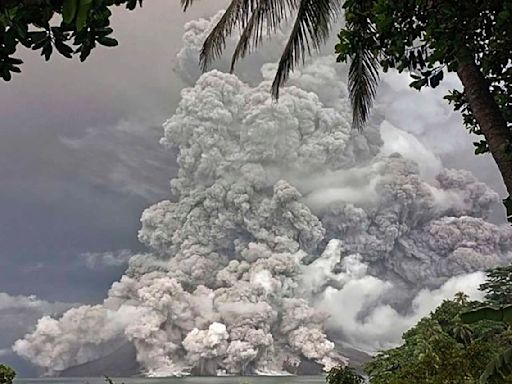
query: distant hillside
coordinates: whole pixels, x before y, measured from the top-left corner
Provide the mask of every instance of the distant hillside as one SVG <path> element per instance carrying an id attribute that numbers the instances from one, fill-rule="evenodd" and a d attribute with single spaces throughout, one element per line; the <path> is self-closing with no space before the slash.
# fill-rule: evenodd
<path id="1" fill-rule="evenodd" d="M 126 377 L 140 375 L 140 366 L 136 360 L 136 351 L 133 344 L 127 342 L 114 352 L 100 359 L 69 368 L 61 372 L 58 376 L 65 377 L 81 377 L 102 376 L 106 375 L 109 376 Z"/>

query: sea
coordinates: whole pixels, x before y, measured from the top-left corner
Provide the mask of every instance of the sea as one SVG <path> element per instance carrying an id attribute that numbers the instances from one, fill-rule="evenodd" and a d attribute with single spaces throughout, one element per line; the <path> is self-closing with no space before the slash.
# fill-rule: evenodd
<path id="1" fill-rule="evenodd" d="M 243 377 L 193 377 L 171 378 L 143 378 L 139 377 L 123 378 L 111 378 L 115 384 L 316 384 L 325 383 L 325 376 L 286 376 L 274 377 L 252 376 L 247 376 Z M 105 378 L 98 377 L 96 378 L 22 378 L 15 379 L 14 384 L 106 384 Z"/>

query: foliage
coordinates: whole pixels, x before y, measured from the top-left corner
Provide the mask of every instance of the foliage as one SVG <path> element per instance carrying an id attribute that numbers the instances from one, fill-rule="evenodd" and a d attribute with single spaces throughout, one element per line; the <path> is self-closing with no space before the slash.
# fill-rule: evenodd
<path id="1" fill-rule="evenodd" d="M 483 384 L 493 382 L 495 381 L 500 382 L 504 380 L 512 374 L 512 347 L 507 349 L 490 361 L 480 377 L 480 383 Z M 512 325 L 512 304 L 501 308 L 483 307 L 461 314 L 461 318 L 464 323 L 471 324 L 483 321 L 503 322 Z"/>
<path id="2" fill-rule="evenodd" d="M 109 384 L 116 384 L 109 376 L 105 375 L 104 378 L 106 383 Z M 123 384 L 125 383 L 120 383 Z"/>
<path id="3" fill-rule="evenodd" d="M 489 304 L 501 306 L 512 304 L 512 265 L 509 266 L 497 267 L 487 272 L 487 278 L 484 284 L 480 285 L 480 290 L 486 293 L 485 298 Z"/>
<path id="4" fill-rule="evenodd" d="M 457 294 L 453 300 L 446 300 L 428 316 L 422 319 L 411 329 L 403 335 L 403 345 L 380 353 L 365 366 L 371 384 L 440 384 L 444 383 L 461 384 L 477 384 L 512 383 L 512 306 L 510 301 L 512 292 L 512 266 L 496 268 L 488 271 L 486 282 L 479 288 L 486 293 L 486 303 L 471 301 L 462 293 Z"/>
<path id="5" fill-rule="evenodd" d="M 345 16 L 347 25 L 346 29 L 341 31 L 339 37 L 344 41 L 346 45 L 341 43 L 336 46 L 336 52 L 343 51 L 346 47 L 350 46 L 351 58 L 351 62 L 349 70 L 349 90 L 352 106 L 354 111 L 353 118 L 353 128 L 362 129 L 370 112 L 374 97 L 375 98 L 379 76 L 378 71 L 378 51 L 375 49 L 367 49 L 370 47 L 376 47 L 377 43 L 375 29 L 370 20 L 370 16 L 373 6 L 372 1 L 362 0 L 347 0 L 344 5 L 344 9 L 351 9 L 351 12 L 346 12 Z M 340 54 L 338 61 L 343 57 Z"/>
<path id="6" fill-rule="evenodd" d="M 414 80 L 410 85 L 419 90 L 424 87 L 437 87 L 443 79 L 445 71 L 453 72 L 464 55 L 478 63 L 483 74 L 489 82 L 492 95 L 506 121 L 512 127 L 512 68 L 509 64 L 512 47 L 512 3 L 506 0 L 474 1 L 470 6 L 462 0 L 346 0 L 344 6 L 347 23 L 339 35 L 339 43 L 336 47 L 339 62 L 356 58 L 362 50 L 372 53 L 378 60 L 384 71 L 394 67 L 400 72 L 408 70 Z M 463 93 L 453 90 L 446 98 L 462 113 L 466 127 L 475 134 L 482 134 Z M 477 153 L 488 152 L 485 141 L 475 143 Z M 355 109 L 355 119 L 364 119 L 366 111 Z M 373 30 L 373 33 L 361 34 L 361 30 Z M 369 26 L 360 29 L 362 22 Z M 353 19 L 360 20 L 355 25 Z"/>
<path id="7" fill-rule="evenodd" d="M 477 309 L 463 313 L 461 315 L 461 319 L 464 323 L 468 324 L 472 324 L 480 321 L 487 320 L 498 322 L 505 322 L 512 326 L 512 305 L 499 308 L 487 307 L 481 307 Z"/>
<path id="8" fill-rule="evenodd" d="M 142 0 L 27 0 L 21 1 L 5 0 L 0 2 L 0 75 L 5 81 L 9 81 L 14 73 L 22 72 L 20 66 L 23 62 L 20 58 L 14 56 L 20 44 L 35 51 L 39 51 L 47 62 L 55 51 L 68 59 L 77 54 L 83 62 L 98 44 L 109 47 L 118 45 L 118 41 L 111 37 L 113 30 L 109 27 L 112 7 L 124 4 L 129 11 L 135 9 L 138 3 L 142 7 Z"/>
<path id="9" fill-rule="evenodd" d="M 15 371 L 11 368 L 5 365 L 1 364 L 0 365 L 0 384 L 12 384 L 13 381 L 16 375 Z"/>
<path id="10" fill-rule="evenodd" d="M 419 90 L 426 86 L 437 87 L 443 79 L 445 72 L 457 72 L 465 88 L 464 93 L 454 90 L 445 97 L 462 115 L 466 126 L 473 134 L 485 136 L 474 143 L 476 154 L 491 152 L 502 175 L 509 194 L 512 195 L 512 118 L 512 68 L 510 57 L 512 49 L 512 3 L 508 0 L 477 0 L 469 5 L 463 0 L 264 0 L 231 0 L 226 12 L 205 41 L 200 57 L 204 69 L 225 50 L 227 37 L 238 27 L 242 32 L 232 60 L 232 70 L 237 60 L 261 44 L 265 29 L 268 35 L 276 31 L 281 23 L 293 16 L 293 28 L 281 57 L 272 87 L 272 94 L 277 100 L 280 86 L 284 84 L 296 64 L 303 60 L 313 49 L 317 50 L 330 34 L 333 22 L 343 8 L 346 21 L 338 36 L 339 42 L 335 48 L 339 62 L 350 61 L 349 88 L 353 112 L 353 127 L 362 129 L 368 119 L 379 81 L 379 66 L 385 71 L 395 67 L 400 73 L 407 70 L 413 79 L 410 85 Z M 512 196 L 504 200 L 508 218 L 512 222 Z M 182 0 L 183 8 L 187 9 L 195 0 Z"/>
<path id="11" fill-rule="evenodd" d="M 456 72 L 465 84 L 465 93 L 453 89 L 445 98 L 462 114 L 465 126 L 472 133 L 478 135 L 485 134 L 485 138 L 474 142 L 476 154 L 491 152 L 502 174 L 510 196 L 504 200 L 508 220 L 512 223 L 512 174 L 510 170 L 512 161 L 512 69 L 510 53 L 512 49 L 512 2 L 508 0 L 477 0 L 470 4 L 462 0 L 346 0 L 343 6 L 347 23 L 338 35 L 339 43 L 335 46 L 339 61 L 351 61 L 351 74 L 349 78 L 349 86 L 352 98 L 353 126 L 361 127 L 367 121 L 379 76 L 374 73 L 378 63 L 384 71 L 395 67 L 399 72 L 408 71 L 413 80 L 409 86 L 419 90 L 425 87 L 437 87 L 443 79 L 445 71 Z M 472 108 L 480 113 L 475 115 Z M 473 96 L 469 103 L 468 95 Z"/>
<path id="12" fill-rule="evenodd" d="M 279 98 L 279 88 L 287 79 L 294 66 L 304 60 L 307 55 L 313 50 L 318 50 L 328 37 L 334 21 L 340 13 L 342 0 L 282 0 L 278 1 L 266 0 L 255 1 L 245 0 L 231 0 L 223 16 L 207 38 L 203 46 L 200 58 L 203 69 L 207 68 L 211 62 L 221 55 L 226 46 L 226 37 L 232 34 L 233 30 L 238 27 L 242 32 L 232 59 L 232 70 L 237 61 L 259 46 L 265 35 L 269 36 L 278 29 L 283 21 L 293 19 L 292 28 L 286 45 L 281 56 L 272 88 L 272 92 L 275 98 Z M 196 0 L 182 0 L 182 7 L 186 10 Z"/>
<path id="13" fill-rule="evenodd" d="M 461 320 L 461 314 L 477 307 L 480 303 L 468 301 L 466 296 L 458 294 L 454 300 L 446 300 L 432 313 L 427 317 L 419 321 L 417 325 L 403 335 L 404 344 L 399 347 L 382 352 L 366 365 L 365 369 L 369 375 L 371 384 L 438 384 L 446 383 L 461 384 L 476 383 L 489 361 L 495 358 L 506 349 L 506 343 L 511 340 L 508 335 L 503 340 L 504 324 L 487 321 L 473 324 L 464 324 Z"/>
<path id="14" fill-rule="evenodd" d="M 352 368 L 348 367 L 343 367 L 339 366 L 337 367 L 333 367 L 328 373 L 326 380 L 327 384 L 362 384 L 366 382 L 363 377 L 355 372 Z"/>

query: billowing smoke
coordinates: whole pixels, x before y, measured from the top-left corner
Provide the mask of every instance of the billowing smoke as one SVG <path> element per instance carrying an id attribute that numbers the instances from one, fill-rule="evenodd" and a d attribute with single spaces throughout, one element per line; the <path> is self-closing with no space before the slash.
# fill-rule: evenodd
<path id="1" fill-rule="evenodd" d="M 264 65 L 259 84 L 244 83 L 236 76 L 214 70 L 201 76 L 193 87 L 185 89 L 175 115 L 164 124 L 163 144 L 178 150 L 179 172 L 170 184 L 175 199 L 155 204 L 142 214 L 139 238 L 151 251 L 131 258 L 126 274 L 113 285 L 103 305 L 74 308 L 58 319 L 42 318 L 35 331 L 14 345 L 16 352 L 53 373 L 110 354 L 123 343 L 133 343 L 144 374 L 159 376 L 187 374 L 274 374 L 294 371 L 306 360 L 327 368 L 346 361 L 333 341 L 370 351 L 398 343 L 402 332 L 441 301 L 460 290 L 476 295 L 485 269 L 510 260 L 512 253 L 512 229 L 488 223 L 484 219 L 499 196 L 466 171 L 447 169 L 418 140 L 387 122 L 382 111 L 377 111 L 368 127 L 361 133 L 350 129 L 351 116 L 342 67 L 332 57 L 316 58 L 294 74 L 277 104 L 269 97 L 270 80 L 276 65 Z M 203 20 L 186 28 L 189 43 L 179 59 L 189 81 L 196 80 L 187 63 L 210 23 Z"/>

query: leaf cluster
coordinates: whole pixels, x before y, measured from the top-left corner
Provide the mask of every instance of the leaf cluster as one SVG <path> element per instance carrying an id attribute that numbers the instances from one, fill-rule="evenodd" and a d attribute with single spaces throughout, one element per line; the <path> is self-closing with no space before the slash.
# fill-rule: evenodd
<path id="1" fill-rule="evenodd" d="M 385 72 L 393 67 L 400 72 L 408 71 L 412 78 L 411 87 L 419 90 L 425 87 L 437 87 L 444 78 L 444 72 L 454 72 L 462 61 L 469 60 L 477 63 L 489 83 L 490 90 L 506 121 L 512 126 L 512 69 L 510 52 L 512 51 L 512 3 L 508 0 L 476 0 L 469 3 L 463 0 L 347 0 L 344 6 L 347 23 L 340 33 L 336 51 L 339 61 L 357 60 L 361 51 L 371 52 Z M 481 133 L 463 94 L 458 91 L 452 91 L 446 98 L 456 109 L 461 111 L 467 128 L 476 135 Z M 477 154 L 487 152 L 487 144 L 483 140 L 475 143 Z M 361 4 L 365 5 L 366 12 L 361 13 Z M 374 32 L 372 34 L 360 33 L 365 30 Z M 364 23 L 366 28 L 359 27 Z M 352 20 L 359 20 L 356 24 Z"/>
<path id="2" fill-rule="evenodd" d="M 338 366 L 332 368 L 328 373 L 326 379 L 326 384 L 364 384 L 365 382 L 364 378 L 353 370 L 352 368 L 347 366 L 343 367 L 342 366 Z"/>
<path id="3" fill-rule="evenodd" d="M 407 384 L 412 383 L 423 384 L 438 384 L 447 383 L 462 384 L 477 383 L 489 362 L 496 358 L 507 349 L 509 344 L 512 340 L 506 332 L 508 327 L 503 323 L 489 320 L 472 324 L 465 324 L 461 319 L 461 315 L 482 305 L 482 303 L 468 301 L 466 296 L 459 294 L 452 300 L 446 300 L 433 312 L 427 317 L 422 319 L 411 329 L 402 335 L 404 342 L 402 346 L 382 352 L 366 365 L 365 369 L 368 374 L 372 384 Z"/>
<path id="4" fill-rule="evenodd" d="M 333 24 L 339 15 L 343 0 L 231 0 L 224 14 L 205 41 L 200 56 L 200 60 L 203 70 L 207 69 L 213 61 L 221 55 L 226 47 L 226 38 L 232 34 L 234 30 L 241 30 L 241 35 L 233 54 L 231 68 L 233 72 L 236 63 L 239 59 L 244 57 L 260 45 L 264 37 L 270 37 L 284 22 L 291 21 L 292 27 L 286 44 L 280 59 L 272 87 L 272 93 L 276 100 L 279 96 L 279 89 L 286 81 L 290 73 L 298 63 L 302 62 L 314 50 L 318 50 L 328 37 Z M 181 0 L 182 5 L 185 10 L 193 4 L 196 0 Z"/>
<path id="5" fill-rule="evenodd" d="M 8 366 L 1 364 L 0 365 L 0 384 L 12 384 L 16 374 L 14 370 Z"/>
<path id="6" fill-rule="evenodd" d="M 504 306 L 512 304 L 512 265 L 507 266 L 500 266 L 488 271 L 486 281 L 480 285 L 480 290 L 485 293 L 485 302 L 495 306 Z"/>
<path id="7" fill-rule="evenodd" d="M 123 5 L 130 10 L 142 5 L 142 0 L 25 0 L 21 1 L 5 0 L 0 2 L 0 77 L 7 81 L 11 80 L 12 74 L 21 72 L 21 66 L 23 62 L 19 57 L 15 57 L 16 52 L 20 45 L 39 52 L 47 62 L 55 51 L 69 59 L 76 55 L 83 61 L 88 57 L 97 44 L 110 47 L 119 44 L 111 35 L 113 31 L 110 27 L 111 7 Z"/>

